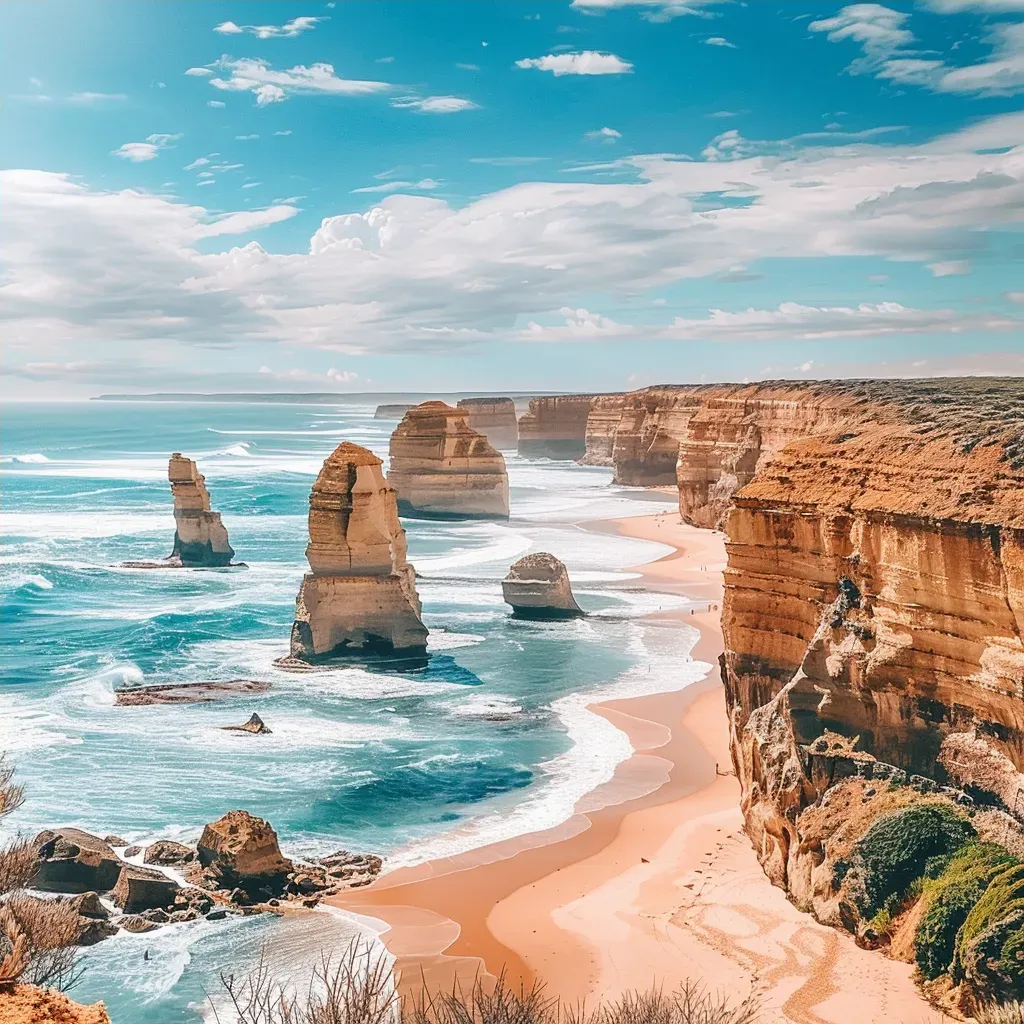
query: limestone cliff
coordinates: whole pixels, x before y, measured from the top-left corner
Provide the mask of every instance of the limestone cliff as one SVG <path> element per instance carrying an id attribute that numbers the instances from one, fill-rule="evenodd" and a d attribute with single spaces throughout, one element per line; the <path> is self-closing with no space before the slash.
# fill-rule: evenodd
<path id="1" fill-rule="evenodd" d="M 519 418 L 518 429 L 519 439 L 518 448 L 519 454 L 527 458 L 580 459 L 585 455 L 587 448 L 587 419 L 597 396 L 591 395 L 565 395 L 530 399 L 528 411 Z"/>
<path id="2" fill-rule="evenodd" d="M 514 617 L 533 619 L 561 619 L 578 617 L 584 614 L 574 598 L 566 568 L 563 562 L 547 552 L 536 552 L 525 556 L 513 564 L 502 583 L 503 598 L 512 608 Z"/>
<path id="3" fill-rule="evenodd" d="M 410 409 L 391 436 L 388 483 L 397 495 L 399 513 L 415 517 L 456 519 L 479 518 L 507 518 L 509 514 L 508 480 L 503 456 L 479 433 L 469 426 L 469 409 L 452 407 L 440 401 L 430 401 Z"/>
<path id="4" fill-rule="evenodd" d="M 308 560 L 312 571 L 305 576 L 296 601 L 296 614 L 291 637 L 291 657 L 305 661 L 320 661 L 340 654 L 425 650 L 427 631 L 420 618 L 421 608 L 415 585 L 415 572 L 408 562 L 405 532 L 399 523 L 395 494 L 382 477 L 381 460 L 364 448 L 345 441 L 326 459 L 310 495 Z"/>
<path id="5" fill-rule="evenodd" d="M 469 426 L 484 436 L 493 447 L 500 450 L 516 449 L 518 444 L 518 425 L 514 401 L 510 398 L 501 397 L 497 398 L 476 398 L 459 400 L 458 407 L 467 411 Z"/>
<path id="6" fill-rule="evenodd" d="M 168 472 L 174 504 L 174 515 L 176 528 L 171 558 L 179 560 L 183 566 L 219 567 L 229 565 L 235 553 L 228 541 L 228 535 L 219 514 L 210 510 L 210 498 L 203 475 L 198 472 L 195 462 L 176 452 L 169 459 Z"/>
<path id="7" fill-rule="evenodd" d="M 384 404 L 376 406 L 374 418 L 379 419 L 393 420 L 397 421 L 401 419 L 409 409 L 414 408 L 415 404 Z"/>

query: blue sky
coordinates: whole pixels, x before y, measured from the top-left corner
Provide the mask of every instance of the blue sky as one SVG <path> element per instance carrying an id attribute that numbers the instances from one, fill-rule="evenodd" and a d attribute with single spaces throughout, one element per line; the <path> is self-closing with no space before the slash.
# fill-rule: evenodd
<path id="1" fill-rule="evenodd" d="M 886 5 L 718 0 L 544 0 L 540 2 L 339 0 L 335 3 L 95 3 L 41 0 L 0 6 L 2 134 L 0 138 L 0 317 L 5 338 L 4 394 L 9 397 L 80 397 L 108 391 L 617 389 L 667 381 L 1024 371 L 1024 0 L 930 0 Z"/>

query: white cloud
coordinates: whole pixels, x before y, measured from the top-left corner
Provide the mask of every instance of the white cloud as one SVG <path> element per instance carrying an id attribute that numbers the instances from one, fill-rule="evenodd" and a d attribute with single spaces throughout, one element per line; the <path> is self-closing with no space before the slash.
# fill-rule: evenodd
<path id="1" fill-rule="evenodd" d="M 470 158 L 469 162 L 475 164 L 483 164 L 501 167 L 510 167 L 523 166 L 547 160 L 547 157 L 533 156 L 506 156 L 502 157 L 478 157 Z"/>
<path id="2" fill-rule="evenodd" d="M 213 72 L 209 68 L 201 67 L 190 67 L 183 73 L 187 76 L 200 77 L 207 77 L 212 76 Z"/>
<path id="3" fill-rule="evenodd" d="M 129 142 L 122 145 L 112 154 L 135 163 L 145 162 L 156 158 L 160 151 L 169 148 L 171 143 L 182 137 L 180 134 L 151 134 L 145 142 Z"/>
<path id="4" fill-rule="evenodd" d="M 704 44 L 726 48 L 737 48 L 735 45 L 723 37 L 719 36 L 713 36 L 704 40 Z"/>
<path id="5" fill-rule="evenodd" d="M 633 69 L 633 65 L 614 54 L 587 50 L 586 51 L 551 54 L 537 58 L 524 58 L 515 62 L 517 67 L 525 69 L 534 69 L 551 72 L 556 76 L 571 75 L 604 75 L 630 73 Z"/>
<path id="6" fill-rule="evenodd" d="M 395 56 L 384 56 L 386 57 L 377 58 L 375 62 L 382 64 L 389 64 L 395 61 Z"/>
<path id="7" fill-rule="evenodd" d="M 121 93 L 109 93 L 85 91 L 71 94 L 68 99 L 72 103 L 90 105 L 100 104 L 110 102 L 116 102 L 125 100 L 127 96 Z"/>
<path id="8" fill-rule="evenodd" d="M 327 19 L 323 17 L 302 16 L 295 18 L 281 26 L 269 25 L 245 25 L 241 26 L 231 21 L 226 21 L 216 26 L 213 31 L 226 35 L 252 34 L 261 39 L 280 38 L 294 38 L 314 28 L 318 23 Z"/>
<path id="9" fill-rule="evenodd" d="M 337 76 L 331 64 L 317 63 L 309 66 L 299 65 L 286 70 L 274 70 L 266 60 L 252 58 L 234 59 L 224 56 L 212 66 L 229 77 L 214 77 L 209 80 L 211 85 L 220 90 L 253 93 L 259 106 L 283 101 L 292 95 L 317 94 L 356 96 L 386 92 L 392 88 L 389 84 L 377 81 L 346 79 Z"/>
<path id="10" fill-rule="evenodd" d="M 1006 298 L 1011 302 L 1020 304 L 1024 304 L 1024 291 L 1011 291 L 1006 293 Z"/>
<path id="11" fill-rule="evenodd" d="M 188 171 L 196 169 L 208 165 L 210 162 L 210 158 L 203 156 L 205 157 L 199 157 L 183 168 Z"/>
<path id="12" fill-rule="evenodd" d="M 482 69 L 477 65 L 472 63 L 462 63 L 460 62 L 455 65 L 458 69 L 469 71 L 478 72 Z"/>
<path id="13" fill-rule="evenodd" d="M 412 109 L 423 113 L 446 114 L 478 109 L 478 105 L 472 101 L 464 98 L 453 96 L 431 96 L 423 98 L 407 96 L 393 99 L 390 106 L 400 109 Z"/>
<path id="14" fill-rule="evenodd" d="M 943 277 L 969 275 L 972 269 L 969 261 L 965 260 L 949 260 L 945 261 L 940 261 L 927 264 L 927 268 L 931 271 L 934 277 L 939 278 Z"/>
<path id="15" fill-rule="evenodd" d="M 629 173 L 629 180 L 600 183 L 584 180 L 526 181 L 455 206 L 430 194 L 387 194 L 365 210 L 325 217 L 304 251 L 271 252 L 249 239 L 251 233 L 297 212 L 292 203 L 221 217 L 171 196 L 93 189 L 68 176 L 36 171 L 0 172 L 0 265 L 0 332 L 7 341 L 32 345 L 34 359 L 77 359 L 73 346 L 105 339 L 173 338 L 180 342 L 271 343 L 346 351 L 450 350 L 484 341 L 519 338 L 518 324 L 540 323 L 563 307 L 574 314 L 560 329 L 609 337 L 616 325 L 601 313 L 581 314 L 585 296 L 607 293 L 641 297 L 687 281 L 722 278 L 762 260 L 819 260 L 857 256 L 925 265 L 981 258 L 997 234 L 1024 225 L 1023 113 L 994 116 L 957 132 L 918 142 L 802 145 L 743 141 L 728 160 L 682 159 L 662 154 L 633 156 L 608 163 Z M 818 306 L 793 305 L 633 327 L 630 337 L 833 336 L 877 333 L 1022 330 L 1020 320 L 981 313 L 851 302 Z M 241 235 L 237 247 L 210 245 L 213 236 Z"/>
<path id="16" fill-rule="evenodd" d="M 256 187 L 260 186 L 263 182 L 253 181 L 242 184 L 242 189 L 247 189 Z"/>
<path id="17" fill-rule="evenodd" d="M 258 139 L 260 137 L 259 134 L 254 133 L 252 134 L 235 135 L 235 140 L 240 141 L 246 141 Z"/>
<path id="18" fill-rule="evenodd" d="M 332 380 L 343 383 L 348 383 L 357 379 L 358 375 L 355 371 L 340 370 L 332 367 L 327 372 L 326 376 Z"/>
<path id="19" fill-rule="evenodd" d="M 388 180 L 376 185 L 362 187 L 351 190 L 352 194 L 373 193 L 391 193 L 405 191 L 430 191 L 439 187 L 441 183 L 435 179 L 425 178 L 417 182 Z"/>
<path id="20" fill-rule="evenodd" d="M 292 130 L 280 130 L 274 132 L 274 136 L 289 136 L 292 134 Z"/>
<path id="21" fill-rule="evenodd" d="M 979 13 L 1002 13 L 1024 11 L 1024 0 L 926 0 L 927 6 L 940 13 L 955 13 L 965 11 L 971 11 Z"/>
<path id="22" fill-rule="evenodd" d="M 910 15 L 873 3 L 860 3 L 844 7 L 835 17 L 811 22 L 808 27 L 811 32 L 825 32 L 831 42 L 854 41 L 862 46 L 863 56 L 853 61 L 848 70 L 853 74 L 868 73 L 900 85 L 920 86 L 939 93 L 972 94 L 982 96 L 1013 95 L 1024 90 L 1024 23 L 1001 23 L 993 26 L 985 38 L 992 50 L 990 59 L 971 65 L 957 67 L 911 48 L 916 38 L 906 26 Z M 955 1 L 940 8 L 944 10 L 997 10 L 996 6 L 977 0 L 970 4 Z M 1011 6 L 999 5 L 998 10 L 1013 10 Z"/>
<path id="23" fill-rule="evenodd" d="M 599 141 L 606 144 L 614 144 L 617 140 L 622 138 L 622 133 L 609 127 L 603 127 L 599 129 L 585 133 L 585 138 L 594 141 Z"/>
<path id="24" fill-rule="evenodd" d="M 717 3 L 727 2 L 727 0 L 573 0 L 571 6 L 584 13 L 595 14 L 618 8 L 637 8 L 646 19 L 657 22 L 664 22 L 676 17 L 687 15 L 708 16 L 708 9 Z"/>
<path id="25" fill-rule="evenodd" d="M 207 106 L 213 108 L 223 108 L 227 105 L 224 102 L 216 100 L 207 100 Z"/>

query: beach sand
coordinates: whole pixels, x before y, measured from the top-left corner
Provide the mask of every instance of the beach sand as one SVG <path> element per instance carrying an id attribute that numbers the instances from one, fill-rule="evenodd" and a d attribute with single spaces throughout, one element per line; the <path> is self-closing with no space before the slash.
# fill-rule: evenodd
<path id="1" fill-rule="evenodd" d="M 673 513 L 592 524 L 590 528 L 671 544 L 673 553 L 637 569 L 652 590 L 684 593 L 705 606 L 655 616 L 678 619 L 701 630 L 691 657 L 712 667 L 705 679 L 680 691 L 590 706 L 628 734 L 635 753 L 618 767 L 614 779 L 579 803 L 575 817 L 557 828 L 383 875 L 373 886 L 334 897 L 333 904 L 385 923 L 382 939 L 395 958 L 401 992 L 469 987 L 478 973 L 487 980 L 502 972 L 513 986 L 542 981 L 547 992 L 575 1004 L 657 986 L 670 990 L 690 978 L 737 1002 L 754 995 L 764 1008 L 763 1020 L 787 1020 L 802 1024 L 914 1024 L 945 1020 L 916 992 L 910 966 L 857 947 L 850 936 L 820 925 L 794 908 L 765 877 L 742 829 L 738 785 L 731 773 L 726 712 L 718 670 L 724 541 L 723 535 L 682 525 Z"/>

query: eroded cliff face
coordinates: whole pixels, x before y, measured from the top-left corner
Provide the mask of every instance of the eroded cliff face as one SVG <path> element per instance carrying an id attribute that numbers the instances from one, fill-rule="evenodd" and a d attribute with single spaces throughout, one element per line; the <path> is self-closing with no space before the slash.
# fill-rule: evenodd
<path id="1" fill-rule="evenodd" d="M 510 398 L 498 397 L 494 398 L 476 398 L 459 400 L 458 408 L 467 410 L 469 426 L 484 436 L 493 447 L 500 450 L 516 449 L 518 444 L 518 425 L 514 401 Z"/>
<path id="2" fill-rule="evenodd" d="M 582 459 L 587 452 L 587 429 L 588 417 L 592 407 L 599 396 L 591 395 L 566 395 L 530 399 L 528 411 L 518 419 L 518 450 L 520 455 L 533 458 L 544 457 L 555 459 Z"/>
<path id="3" fill-rule="evenodd" d="M 181 565 L 193 567 L 220 567 L 229 565 L 234 554 L 219 513 L 211 511 L 210 498 L 203 475 L 198 472 L 195 462 L 175 452 L 169 460 L 168 473 L 174 504 L 174 515 L 176 528 L 171 558 L 180 560 Z"/>

